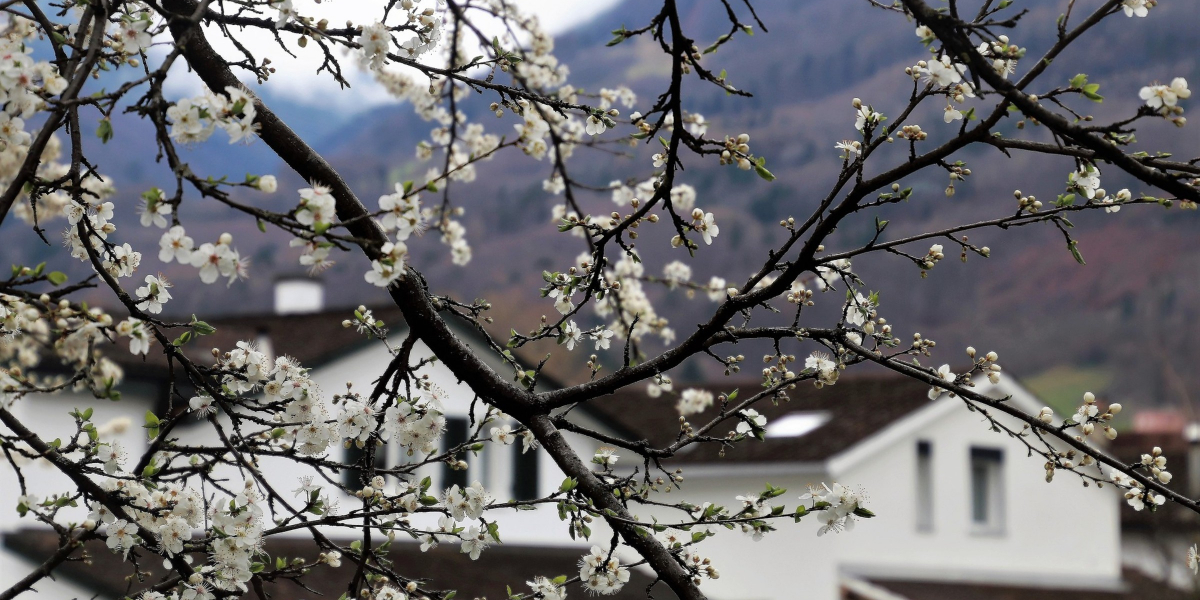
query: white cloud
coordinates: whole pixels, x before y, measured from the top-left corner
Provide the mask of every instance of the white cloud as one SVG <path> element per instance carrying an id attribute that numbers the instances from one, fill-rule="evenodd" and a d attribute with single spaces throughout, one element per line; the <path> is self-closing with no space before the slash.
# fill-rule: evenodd
<path id="1" fill-rule="evenodd" d="M 283 38 L 289 43 L 288 48 L 296 57 L 289 56 L 269 33 L 257 30 L 245 30 L 239 40 L 258 58 L 268 57 L 276 70 L 267 83 L 260 86 L 239 73 L 246 84 L 268 95 L 286 98 L 304 104 L 329 107 L 333 110 L 355 112 L 394 100 L 359 67 L 357 59 L 342 52 L 337 53 L 345 78 L 350 84 L 351 90 L 342 89 L 328 72 L 316 73 L 323 60 L 322 50 L 312 42 L 305 48 L 296 47 L 293 38 Z M 584 22 L 616 4 L 620 0 L 512 0 L 520 7 L 537 15 L 545 29 L 554 35 Z M 380 0 L 325 0 L 316 4 L 311 0 L 294 0 L 300 14 L 329 19 L 331 27 L 341 26 L 346 19 L 360 25 L 377 20 L 384 2 Z M 194 75 L 186 73 L 186 66 L 180 61 L 175 66 L 166 91 L 171 95 L 184 96 L 198 94 L 202 85 Z M 238 50 L 213 28 L 208 35 L 215 48 L 225 56 L 232 59 L 238 56 Z"/>

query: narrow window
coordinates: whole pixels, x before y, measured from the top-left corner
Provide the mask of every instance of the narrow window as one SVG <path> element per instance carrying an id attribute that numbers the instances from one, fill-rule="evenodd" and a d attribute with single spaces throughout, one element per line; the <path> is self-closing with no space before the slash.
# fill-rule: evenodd
<path id="1" fill-rule="evenodd" d="M 538 451 L 533 448 L 527 452 L 522 452 L 522 443 L 518 441 L 512 445 L 514 454 L 512 490 L 513 498 L 517 500 L 527 500 L 536 498 L 538 494 L 539 462 Z"/>
<path id="2" fill-rule="evenodd" d="M 1004 507 L 1003 486 L 1003 454 L 1001 450 L 995 449 L 971 448 L 970 453 L 971 511 L 972 526 L 978 531 L 991 532 L 1003 531 L 1003 516 Z"/>
<path id="3" fill-rule="evenodd" d="M 931 532 L 934 528 L 934 489 L 932 443 L 927 441 L 918 441 L 916 448 L 916 523 L 918 531 Z"/>
<path id="4" fill-rule="evenodd" d="M 342 471 L 342 484 L 352 491 L 360 489 L 365 485 L 365 478 L 363 470 L 366 454 L 366 449 L 359 449 L 356 444 L 351 444 L 346 451 L 344 464 L 349 467 Z M 388 449 L 387 445 L 378 444 L 375 449 L 374 468 L 379 469 L 385 469 L 389 467 L 388 454 Z"/>
<path id="5" fill-rule="evenodd" d="M 469 425 L 466 418 L 458 417 L 447 417 L 446 422 L 446 428 L 443 440 L 443 452 L 448 451 L 465 443 L 469 436 Z M 447 465 L 443 467 L 441 487 L 446 489 L 456 484 L 464 489 L 468 484 L 466 471 L 452 469 Z"/>

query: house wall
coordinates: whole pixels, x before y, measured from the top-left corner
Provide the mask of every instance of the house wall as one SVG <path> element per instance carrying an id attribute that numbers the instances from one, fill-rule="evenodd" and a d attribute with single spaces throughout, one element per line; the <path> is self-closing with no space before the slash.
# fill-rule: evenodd
<path id="1" fill-rule="evenodd" d="M 102 432 L 101 441 L 118 440 L 134 461 L 146 448 L 146 436 L 142 416 L 152 405 L 153 387 L 131 381 L 120 402 L 96 399 L 92 395 L 69 392 L 48 396 L 29 396 L 15 403 L 11 410 L 15 416 L 47 442 L 59 436 L 65 441 L 75 430 L 73 418 L 67 414 L 75 409 L 93 408 L 92 420 Z M 40 526 L 32 515 L 21 518 L 15 508 L 21 492 L 17 474 L 4 457 L 0 458 L 0 536 L 13 535 L 17 529 Z M 76 493 L 77 487 L 47 461 L 27 461 L 13 455 L 21 465 L 27 491 L 43 500 L 53 493 Z M 6 589 L 35 569 L 37 564 L 0 545 L 0 590 Z M 56 580 L 44 579 L 34 586 L 39 598 L 71 599 L 93 598 L 94 592 L 62 578 Z M 59 514 L 59 521 L 80 523 L 87 517 L 87 511 L 81 506 L 76 508 L 65 507 Z M 121 433 L 111 432 L 114 420 L 129 418 L 129 426 Z"/>
<path id="2" fill-rule="evenodd" d="M 1079 477 L 1059 471 L 1051 484 L 1045 481 L 1044 458 L 1028 457 L 1022 442 L 991 431 L 978 414 L 968 411 L 959 400 L 944 399 L 950 408 L 942 417 L 899 437 L 867 459 L 836 475 L 840 482 L 864 486 L 870 494 L 870 505 L 880 516 L 864 523 L 852 533 L 842 534 L 839 562 L 844 572 L 902 578 L 976 581 L 1056 587 L 1107 588 L 1119 586 L 1120 568 L 1119 498 L 1112 488 L 1083 487 Z M 971 447 L 1003 449 L 1003 528 L 999 533 L 978 531 L 971 521 L 970 453 Z M 917 531 L 916 448 L 918 440 L 931 440 L 934 469 L 934 526 L 932 532 Z M 1008 421 L 1019 432 L 1020 426 Z"/>
<path id="3" fill-rule="evenodd" d="M 788 520 L 778 521 L 778 530 L 756 542 L 740 532 L 718 528 L 718 537 L 700 544 L 700 554 L 710 558 L 722 576 L 701 586 L 713 597 L 725 600 L 834 600 L 840 597 L 838 579 L 847 576 L 1016 584 L 1020 586 L 1111 589 L 1120 587 L 1119 497 L 1110 489 L 1084 488 L 1077 477 L 1060 472 L 1052 483 L 1045 483 L 1042 459 L 1028 458 L 1021 442 L 990 431 L 977 413 L 969 412 L 959 400 L 944 398 L 824 464 L 732 464 L 684 469 L 684 490 L 659 497 L 665 501 L 713 502 L 738 510 L 737 495 L 763 490 L 766 482 L 789 489 L 776 503 L 794 510 L 807 484 L 833 481 L 867 490 L 867 505 L 878 517 L 857 522 L 854 530 L 817 536 L 818 522 L 810 515 L 797 525 Z M 1003 449 L 1004 527 L 1001 533 L 977 533 L 970 520 L 970 447 Z M 916 446 L 919 439 L 933 442 L 935 512 L 932 532 L 917 531 Z M 663 523 L 672 518 L 662 511 L 643 511 L 644 518 L 655 514 Z"/>
<path id="4" fill-rule="evenodd" d="M 366 394 L 391 360 L 391 355 L 381 343 L 373 342 L 355 351 L 313 368 L 310 374 L 327 399 L 346 390 L 346 383 L 351 382 L 355 391 Z M 503 510 L 487 514 L 488 518 L 499 521 L 501 538 L 508 544 L 565 545 L 586 548 L 586 543 L 572 541 L 567 534 L 567 525 L 559 520 L 555 506 L 549 505 L 530 511 Z M 489 443 L 478 457 L 468 455 L 467 482 L 480 481 L 496 501 L 503 502 L 512 499 L 513 447 L 500 447 Z M 438 361 L 422 370 L 434 384 L 447 392 L 443 401 L 446 417 L 461 417 L 469 414 L 474 395 L 466 384 L 458 382 L 448 368 Z M 300 478 L 314 473 L 311 467 L 285 459 L 263 457 L 260 461 L 260 470 L 273 487 L 290 500 Z M 558 488 L 565 476 L 545 453 L 538 449 L 539 495 L 546 495 Z M 202 423 L 178 429 L 176 433 L 185 444 L 219 444 L 211 427 Z M 565 436 L 586 463 L 595 452 L 596 442 L 568 432 Z M 417 470 L 416 477 L 430 476 L 433 481 L 432 493 L 440 497 L 442 467 L 441 463 L 424 466 Z M 342 510 L 358 506 L 360 501 L 349 495 L 333 493 Z M 429 358 L 432 353 L 419 341 L 412 350 L 411 361 Z M 437 517 L 433 515 L 418 515 L 411 520 L 414 524 L 436 528 Z M 608 428 L 582 414 L 576 413 L 582 425 L 603 431 Z M 240 481 L 244 478 L 230 466 L 217 470 L 217 475 Z M 341 461 L 344 455 L 343 448 L 331 447 L 328 456 Z M 475 408 L 476 423 L 483 417 L 486 407 L 480 401 Z M 483 428 L 482 437 L 488 438 L 493 423 Z M 315 482 L 330 490 L 334 488 L 318 477 Z M 306 536 L 306 531 L 294 531 L 291 535 Z M 218 421 L 228 426 L 228 420 L 218 416 Z M 338 409 L 331 407 L 330 414 L 337 415 Z M 502 373 L 507 373 L 498 365 L 492 366 Z"/>
<path id="5" fill-rule="evenodd" d="M 18 419 L 47 442 L 60 437 L 65 443 L 75 431 L 74 419 L 67 414 L 77 409 L 93 408 L 92 421 L 101 432 L 100 442 L 117 441 L 126 449 L 127 459 L 124 465 L 129 469 L 147 447 L 146 431 L 143 427 L 145 412 L 153 406 L 154 387 L 141 382 L 131 382 L 119 402 L 97 399 L 89 393 L 66 392 L 53 395 L 29 396 L 15 403 L 11 410 Z M 29 461 L 13 456 L 21 464 L 27 490 L 42 499 L 53 493 L 75 493 L 78 487 L 46 460 Z M 20 518 L 14 508 L 21 493 L 17 476 L 4 457 L 0 456 L 4 462 L 0 469 L 0 531 L 6 532 L 36 524 L 31 517 Z M 73 519 L 81 523 L 87 511 L 66 509 L 60 512 L 62 520 Z M 128 424 L 119 434 L 113 430 L 118 420 L 127 420 Z"/>
<path id="6" fill-rule="evenodd" d="M 833 535 L 817 536 L 818 524 L 811 515 L 797 524 L 787 519 L 776 522 L 777 531 L 766 535 L 757 541 L 737 529 L 711 528 L 717 535 L 702 542 L 698 548 L 699 554 L 710 559 L 721 574 L 717 580 L 704 579 L 700 587 L 709 597 L 724 600 L 835 600 L 839 598 L 837 564 L 844 536 Z M 725 506 L 735 513 L 742 506 L 735 496 L 761 492 L 767 483 L 789 490 L 774 505 L 785 504 L 794 511 L 806 484 L 829 479 L 818 472 L 793 468 L 787 472 L 744 465 L 706 476 L 694 476 L 685 468 L 682 489 L 657 496 L 656 500 L 675 503 L 687 501 L 697 505 L 708 502 Z M 682 521 L 680 512 L 640 507 L 637 512 L 644 522 L 656 516 L 662 524 Z"/>

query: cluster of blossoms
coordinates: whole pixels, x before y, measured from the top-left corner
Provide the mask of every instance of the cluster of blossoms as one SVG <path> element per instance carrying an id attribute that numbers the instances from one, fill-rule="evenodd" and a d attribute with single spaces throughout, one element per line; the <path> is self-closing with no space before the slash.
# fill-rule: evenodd
<path id="1" fill-rule="evenodd" d="M 821 351 L 813 351 L 805 360 L 805 370 L 811 369 L 816 375 L 815 383 L 817 387 L 822 387 L 828 385 L 833 385 L 836 383 L 840 373 L 837 362 L 831 359 L 829 354 Z"/>
<path id="2" fill-rule="evenodd" d="M 886 118 L 883 114 L 873 110 L 870 105 L 866 105 L 858 98 L 852 99 L 852 105 L 855 110 L 855 129 L 865 134 L 868 129 L 873 130 L 878 124 L 883 122 Z"/>
<path id="3" fill-rule="evenodd" d="M 433 7 L 420 7 L 415 0 L 403 0 L 397 4 L 402 10 L 397 12 L 407 21 L 401 27 L 413 33 L 412 37 L 396 44 L 397 53 L 402 57 L 412 59 L 424 54 L 436 47 L 442 36 L 443 24 L 442 15 Z M 376 22 L 363 28 L 357 41 L 361 46 L 365 61 L 372 70 L 380 70 L 385 63 L 393 42 L 391 31 L 399 28 Z"/>
<path id="4" fill-rule="evenodd" d="M 726 136 L 724 142 L 725 147 L 722 151 L 720 157 L 720 165 L 735 164 L 742 170 L 751 170 L 754 164 L 752 160 L 753 157 L 751 153 L 749 144 L 750 138 L 749 134 L 743 133 L 735 137 Z M 661 166 L 661 160 L 657 160 L 655 167 Z"/>
<path id="5" fill-rule="evenodd" d="M 663 277 L 669 289 L 676 289 L 680 284 L 685 284 L 691 279 L 692 273 L 691 267 L 687 264 L 681 261 L 676 260 L 665 265 L 663 269 Z"/>
<path id="6" fill-rule="evenodd" d="M 645 201 L 651 198 L 656 193 L 657 179 L 651 178 L 632 187 L 620 181 L 612 181 L 608 186 L 612 190 L 611 199 L 619 208 L 637 208 Z M 677 213 L 684 214 L 691 213 L 694 208 L 697 195 L 695 188 L 689 184 L 677 183 L 672 187 L 669 198 L 672 207 Z"/>
<path id="7" fill-rule="evenodd" d="M 7 407 L 25 392 L 43 386 L 60 386 L 67 382 L 64 376 L 37 371 L 47 350 L 52 350 L 55 358 L 64 366 L 76 371 L 84 370 L 84 377 L 72 385 L 71 389 L 90 392 L 97 397 L 111 397 L 113 389 L 123 378 L 123 372 L 117 364 L 102 354 L 102 348 L 111 342 L 112 334 L 132 336 L 132 332 L 124 332 L 121 325 L 115 325 L 111 316 L 98 308 L 90 307 L 85 310 L 64 300 L 53 303 L 47 295 L 39 298 L 42 308 L 15 296 L 0 294 L 0 407 Z M 130 344 L 136 352 L 142 350 L 142 341 Z"/>
<path id="8" fill-rule="evenodd" d="M 767 422 L 767 418 L 753 409 L 746 409 L 738 412 L 739 422 L 735 429 L 735 434 L 740 435 L 758 435 L 765 432 Z"/>
<path id="9" fill-rule="evenodd" d="M 670 552 L 675 555 L 680 564 L 691 574 L 695 585 L 699 586 L 704 578 L 713 579 L 719 579 L 720 575 L 718 570 L 714 567 L 711 560 L 700 555 L 695 546 L 691 546 L 691 534 L 673 529 L 668 529 L 657 536 L 661 544 Z M 744 510 L 740 516 L 745 517 L 750 515 Z"/>
<path id="10" fill-rule="evenodd" d="M 646 392 L 648 397 L 653 398 L 659 398 L 665 392 L 671 392 L 673 388 L 673 382 L 668 376 L 661 374 L 657 374 L 647 385 Z"/>
<path id="11" fill-rule="evenodd" d="M 1020 58 L 1024 57 L 1026 50 L 1011 43 L 1007 35 L 1000 35 L 995 42 L 982 42 L 976 50 L 984 57 L 990 59 L 996 72 L 1006 79 L 1011 74 L 1015 73 L 1017 63 Z"/>
<path id="12" fill-rule="evenodd" d="M 823 483 L 809 486 L 808 492 L 800 497 L 800 501 L 812 501 L 814 506 L 823 506 L 817 514 L 818 520 L 822 525 L 817 534 L 821 536 L 830 532 L 848 531 L 854 529 L 854 516 L 868 516 L 870 512 L 865 512 L 863 505 L 866 499 L 865 491 L 860 490 L 856 491 L 835 482 L 831 487 Z"/>
<path id="13" fill-rule="evenodd" d="M 1185 79 L 1177 76 L 1169 85 L 1158 84 L 1142 87 L 1139 95 L 1146 105 L 1164 117 L 1181 127 L 1186 124 L 1186 119 L 1182 116 L 1183 108 L 1177 104 L 1179 100 L 1190 98 L 1191 92 Z"/>
<path id="14" fill-rule="evenodd" d="M 1120 486 L 1129 486 L 1124 495 L 1127 502 L 1135 511 L 1140 511 L 1144 509 L 1149 505 L 1153 511 L 1156 507 L 1164 505 L 1166 501 L 1166 497 L 1160 494 L 1156 494 L 1149 490 L 1144 489 L 1140 483 L 1129 478 L 1119 471 L 1113 471 L 1110 475 L 1110 479 L 1116 484 Z"/>
<path id="15" fill-rule="evenodd" d="M 212 512 L 212 524 L 217 536 L 211 543 L 212 565 L 204 567 L 215 588 L 226 591 L 247 592 L 246 584 L 252 577 L 252 559 L 263 551 L 263 509 L 258 505 L 261 501 L 251 481 L 247 481 L 243 491 L 226 504 Z"/>
<path id="16" fill-rule="evenodd" d="M 906 67 L 906 72 L 915 80 L 924 77 L 931 87 L 940 91 L 946 95 L 948 100 L 943 113 L 943 119 L 946 124 L 963 118 L 963 112 L 955 105 L 961 105 L 969 98 L 975 97 L 975 91 L 973 86 L 969 81 L 964 81 L 962 76 L 966 69 L 964 64 L 953 62 L 949 56 L 944 55 L 939 58 L 935 57 L 927 61 L 923 60 L 911 67 Z"/>
<path id="17" fill-rule="evenodd" d="M 1148 469 L 1154 477 L 1164 484 L 1168 484 L 1172 478 L 1171 473 L 1166 470 L 1166 466 L 1167 460 L 1160 447 L 1154 447 L 1150 453 L 1142 455 L 1140 461 L 1142 467 Z"/>
<path id="18" fill-rule="evenodd" d="M 311 187 L 299 190 L 300 202 L 294 213 L 297 221 L 311 227 L 331 224 L 336 218 L 336 200 L 328 187 L 316 184 Z"/>
<path id="19" fill-rule="evenodd" d="M 714 399 L 712 392 L 693 388 L 689 388 L 682 392 L 676 405 L 676 409 L 680 415 L 685 417 L 705 411 L 708 407 L 712 406 Z"/>
<path id="20" fill-rule="evenodd" d="M 604 297 L 593 302 L 595 313 L 604 319 L 619 311 L 618 318 L 607 327 L 623 337 L 631 337 L 638 341 L 648 334 L 656 334 L 667 344 L 675 339 L 675 332 L 668 326 L 668 320 L 658 315 L 643 286 L 644 266 L 636 257 L 626 254 L 603 274 L 606 287 L 610 290 Z M 590 256 L 581 255 L 578 260 L 590 260 Z M 634 326 L 629 330 L 631 322 Z"/>
<path id="21" fill-rule="evenodd" d="M 1121 412 L 1123 406 L 1118 403 L 1110 404 L 1106 411 L 1101 411 L 1097 405 L 1095 395 L 1091 392 L 1086 392 L 1083 397 L 1083 402 L 1071 418 L 1080 429 L 1083 436 L 1087 436 L 1093 433 L 1098 423 L 1102 428 L 1105 436 L 1110 440 L 1115 439 L 1118 434 L 1117 430 L 1109 424 L 1115 416 Z M 1037 417 L 1044 422 L 1049 423 L 1049 418 L 1053 413 L 1044 407 Z M 1164 484 L 1170 482 L 1170 474 L 1164 471 L 1166 478 L 1158 477 Z M 1159 470 L 1165 463 L 1166 457 L 1162 457 L 1161 465 L 1156 462 L 1153 467 Z M 1160 472 L 1155 472 L 1154 476 L 1159 476 Z M 1143 455 L 1144 460 L 1147 455 Z"/>
<path id="22" fill-rule="evenodd" d="M 207 284 L 211 284 L 221 277 L 228 278 L 227 286 L 238 280 L 246 278 L 249 265 L 249 259 L 241 256 L 239 252 L 232 247 L 233 237 L 228 233 L 224 233 L 219 236 L 217 243 L 206 243 L 190 251 L 190 265 L 198 268 L 201 281 Z M 172 235 L 172 248 L 175 241 L 170 230 L 164 236 L 165 241 L 168 235 Z M 183 235 L 184 239 L 177 240 L 182 244 L 187 239 Z M 160 239 L 160 249 L 164 241 Z M 179 254 L 178 249 L 175 254 L 176 259 Z"/>
<path id="23" fill-rule="evenodd" d="M 454 117 L 438 103 L 441 87 L 445 86 L 457 97 L 468 92 L 466 86 L 456 87 L 448 83 L 434 85 L 423 89 L 405 75 L 380 70 L 375 77 L 393 95 L 411 102 L 419 116 L 426 121 L 435 121 L 440 125 L 432 130 L 430 140 L 418 143 L 417 157 L 422 160 L 431 159 L 436 149 L 441 149 L 449 156 L 445 171 L 432 167 L 425 175 L 423 184 L 417 185 L 416 189 L 436 190 L 442 179 L 471 183 L 476 177 L 475 162 L 491 160 L 500 144 L 500 136 L 486 133 L 482 125 L 475 123 L 465 123 L 465 117 L 460 113 Z M 450 248 L 453 263 L 460 266 L 468 264 L 473 256 L 466 238 L 466 231 L 461 222 L 451 217 L 463 214 L 463 208 L 457 207 L 444 211 L 440 208 L 419 210 L 419 197 L 412 193 L 413 182 L 397 185 L 396 193 L 380 197 L 380 209 L 394 215 L 398 242 L 407 239 L 406 233 L 420 232 L 429 227 L 441 232 L 441 241 Z M 384 229 L 391 229 L 388 213 L 381 216 Z M 451 135 L 452 127 L 458 135 Z"/>
<path id="24" fill-rule="evenodd" d="M 250 142 L 259 127 L 253 122 L 257 115 L 254 98 L 245 90 L 239 87 L 230 86 L 225 88 L 224 94 L 208 92 L 198 97 L 182 99 L 167 109 L 167 114 L 172 123 L 170 134 L 171 138 L 180 143 L 197 143 L 208 140 L 219 126 L 228 134 L 230 144 L 240 141 Z"/>
<path id="25" fill-rule="evenodd" d="M 620 561 L 611 553 L 605 551 L 597 546 L 593 546 L 589 554 L 584 555 L 580 561 L 580 572 L 579 576 L 585 588 L 596 594 L 607 595 L 618 593 L 624 585 L 628 582 L 630 575 L 628 568 L 620 565 Z"/>
<path id="26" fill-rule="evenodd" d="M 533 591 L 532 593 L 543 600 L 565 600 L 567 593 L 564 586 L 558 579 L 566 580 L 564 576 L 553 580 L 539 575 L 532 580 L 527 582 Z"/>
<path id="27" fill-rule="evenodd" d="M 175 483 L 150 490 L 138 483 L 115 479 L 105 479 L 101 484 L 108 492 L 118 492 L 131 502 L 125 511 L 132 521 L 121 519 L 105 506 L 98 503 L 93 504 L 84 526 L 87 530 L 105 526 L 106 545 L 112 550 L 121 552 L 126 556 L 136 545 L 145 545 L 168 557 L 178 555 L 184 551 L 184 544 L 191 539 L 192 530 L 203 525 L 205 510 L 203 500 L 195 490 Z M 155 538 L 147 540 L 139 537 L 139 527 Z M 107 466 L 105 470 L 111 474 L 120 472 Z M 99 452 L 103 454 L 107 446 L 101 445 Z"/>
<path id="28" fill-rule="evenodd" d="M 148 12 L 139 12 L 135 14 L 121 15 L 117 33 L 114 37 L 114 47 L 128 55 L 135 55 L 150 47 L 153 37 L 149 30 L 152 25 L 152 15 Z"/>
<path id="29" fill-rule="evenodd" d="M 287 356 L 271 357 L 250 342 L 239 342 L 234 349 L 221 355 L 216 367 L 225 373 L 222 378 L 223 386 L 237 396 L 261 392 L 260 398 L 239 398 L 239 402 L 251 406 L 266 404 L 274 408 L 272 420 L 285 424 L 280 441 L 291 445 L 302 455 L 318 455 L 326 451 L 339 433 L 332 424 L 319 388 L 304 369 L 293 359 Z M 214 398 L 207 395 L 199 395 L 190 400 L 190 408 L 199 418 L 207 417 L 215 412 Z"/>
<path id="30" fill-rule="evenodd" d="M 33 41 L 39 33 L 34 23 L 15 15 L 6 24 L 6 30 L 0 38 L 0 77 L 4 84 L 0 89 L 0 105 L 4 106 L 0 114 L 0 141 L 4 144 L 3 154 L 19 155 L 28 150 L 31 137 L 25 130 L 25 120 L 33 116 L 36 112 L 45 108 L 45 103 L 39 94 L 56 95 L 62 93 L 67 87 L 67 81 L 58 74 L 57 68 L 47 61 L 37 61 L 31 56 L 34 49 Z"/>
<path id="31" fill-rule="evenodd" d="M 394 193 L 381 196 L 378 201 L 379 207 L 383 213 L 379 220 L 380 224 L 386 232 L 393 232 L 397 240 L 405 241 L 414 233 L 421 233 L 425 225 L 425 218 L 422 214 L 419 194 L 406 190 L 404 184 L 397 184 Z"/>
<path id="32" fill-rule="evenodd" d="M 735 516 L 746 519 L 755 519 L 772 514 L 774 508 L 768 501 L 776 495 L 774 491 L 780 488 L 769 488 L 767 493 L 755 493 L 751 492 L 744 495 L 736 496 L 736 499 L 742 503 L 742 510 Z M 740 523 L 740 528 L 744 534 L 751 537 L 755 541 L 760 541 L 765 534 L 773 530 L 765 521 L 751 520 Z"/>
<path id="33" fill-rule="evenodd" d="M 367 282 L 380 287 L 388 287 L 393 282 L 402 277 L 406 270 L 405 263 L 408 251 L 407 245 L 402 242 L 387 242 L 380 249 L 380 256 L 372 261 L 372 270 L 367 272 L 364 277 Z"/>
<path id="34" fill-rule="evenodd" d="M 1096 199 L 1098 196 L 1103 197 L 1103 191 L 1100 187 L 1100 173 L 1098 168 L 1092 163 L 1085 163 L 1079 170 L 1068 175 L 1068 186 L 1084 196 L 1089 200 Z"/>
<path id="35" fill-rule="evenodd" d="M 569 321 L 562 329 L 562 335 L 559 342 L 565 344 L 568 351 L 574 350 L 575 346 L 581 344 L 585 336 L 594 341 L 596 351 L 610 348 L 612 339 L 616 334 L 612 331 L 600 326 L 587 330 L 583 330 L 573 321 Z"/>
<path id="36" fill-rule="evenodd" d="M 428 454 L 436 451 L 438 442 L 445 428 L 444 410 L 436 395 L 431 393 L 427 396 L 418 397 L 411 399 L 401 399 L 385 410 L 382 429 L 380 437 L 383 441 L 395 440 L 409 456 L 416 452 Z M 360 410 L 365 410 L 361 406 L 353 408 Z"/>
<path id="37" fill-rule="evenodd" d="M 1154 7 L 1157 3 L 1157 0 L 1122 0 L 1121 6 L 1127 17 L 1147 17 L 1149 9 Z"/>

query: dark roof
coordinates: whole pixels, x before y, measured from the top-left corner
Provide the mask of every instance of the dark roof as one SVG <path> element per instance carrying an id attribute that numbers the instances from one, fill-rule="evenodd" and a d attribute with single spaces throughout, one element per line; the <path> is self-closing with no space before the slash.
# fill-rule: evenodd
<path id="1" fill-rule="evenodd" d="M 459 552 L 459 545 L 446 543 L 423 554 L 416 543 L 407 542 L 394 544 L 389 555 L 398 574 L 428 580 L 430 590 L 456 589 L 456 598 L 464 600 L 486 597 L 496 599 L 507 598 L 506 587 L 511 585 L 513 592 L 530 592 L 526 582 L 538 575 L 553 577 L 560 575 L 577 576 L 578 562 L 586 550 L 574 548 L 495 545 L 485 550 L 476 562 Z M 153 575 L 142 583 L 129 583 L 126 578 L 134 573 L 134 566 L 109 550 L 101 540 L 93 540 L 85 545 L 89 562 L 76 561 L 64 563 L 55 573 L 109 598 L 120 598 L 147 588 L 164 574 L 161 557 L 142 550 L 138 563 Z M 336 599 L 344 592 L 355 573 L 355 564 L 344 555 L 340 569 L 319 565 L 302 580 L 317 593 L 307 592 L 290 581 L 270 582 L 263 589 L 274 600 L 299 600 Z M 58 536 L 50 530 L 25 529 L 4 536 L 3 545 L 39 563 L 58 549 Z M 275 557 L 304 558 L 312 565 L 319 550 L 310 538 L 274 538 L 267 540 L 266 549 L 272 560 L 265 572 L 273 571 Z M 620 593 L 609 597 L 619 599 L 644 598 L 652 577 L 634 569 L 628 583 Z M 667 600 L 675 597 L 664 585 L 654 587 L 655 597 Z M 587 595 L 577 585 L 569 589 L 571 596 Z M 200 565 L 206 558 L 196 554 L 194 564 Z M 335 542 L 344 547 L 350 541 Z M 257 598 L 252 592 L 243 597 Z"/>
<path id="2" fill-rule="evenodd" d="M 216 329 L 215 333 L 194 339 L 184 347 L 187 355 L 199 364 L 208 365 L 213 364 L 212 347 L 225 351 L 234 348 L 239 341 L 254 341 L 262 335 L 268 336 L 274 348 L 296 358 L 304 367 L 315 367 L 368 344 L 369 340 L 353 328 L 342 327 L 343 320 L 351 317 L 354 309 L 344 308 L 311 313 L 279 315 L 273 314 L 249 315 L 212 319 L 206 321 Z M 167 364 L 165 355 L 153 347 L 147 356 L 134 356 L 127 352 L 124 344 L 118 344 L 110 356 L 131 374 L 150 378 L 164 377 Z M 384 321 L 391 331 L 402 330 L 405 326 L 400 310 L 393 306 L 373 310 L 374 317 Z M 178 318 L 177 322 L 186 322 L 188 318 Z"/>
<path id="3" fill-rule="evenodd" d="M 725 450 L 724 458 L 720 457 L 718 444 L 703 444 L 691 446 L 694 450 L 683 452 L 673 460 L 692 463 L 727 462 L 819 462 L 849 448 L 930 403 L 927 395 L 928 385 L 903 376 L 889 375 L 864 375 L 842 378 L 834 385 L 818 389 L 808 383 L 801 383 L 784 398 L 761 400 L 752 407 L 768 418 L 768 424 L 790 413 L 815 411 L 827 413 L 830 418 L 818 428 L 800 437 L 773 437 L 762 441 L 748 440 Z M 648 397 L 643 386 L 632 386 L 613 395 L 592 400 L 589 407 L 635 435 L 627 441 L 635 442 L 644 438 L 657 448 L 674 442 L 680 428 L 675 396 Z M 720 394 L 739 389 L 737 401 L 743 401 L 762 389 L 759 381 L 744 381 L 693 386 Z M 721 407 L 717 404 L 702 413 L 688 417 L 695 428 L 718 415 Z M 712 436 L 721 437 L 736 426 L 737 420 L 732 418 L 712 431 Z M 676 391 L 680 392 L 685 386 L 677 384 Z"/>
<path id="4" fill-rule="evenodd" d="M 1124 590 L 1071 589 L 1040 587 L 1023 587 L 1015 585 L 999 585 L 926 581 L 870 580 L 869 582 L 907 600 L 1183 600 L 1195 597 L 1132 569 L 1126 569 L 1123 574 Z M 843 600 L 875 600 L 843 589 Z"/>

